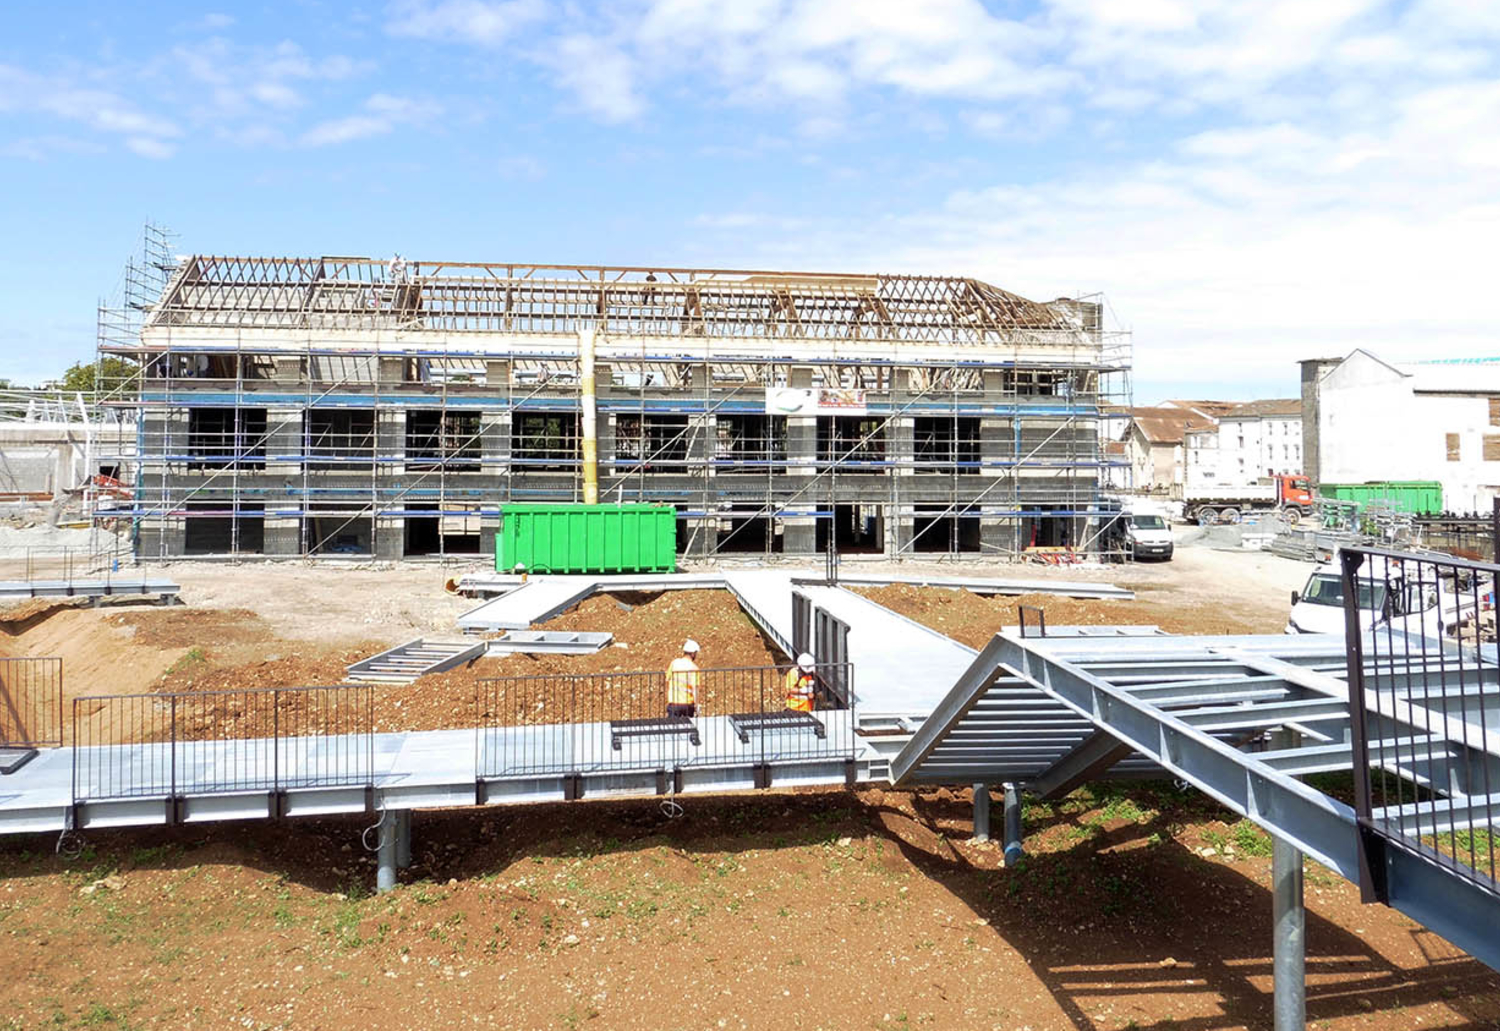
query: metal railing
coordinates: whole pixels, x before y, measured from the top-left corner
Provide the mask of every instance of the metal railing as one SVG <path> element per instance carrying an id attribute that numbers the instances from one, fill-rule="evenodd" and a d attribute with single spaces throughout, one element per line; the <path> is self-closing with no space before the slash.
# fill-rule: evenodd
<path id="1" fill-rule="evenodd" d="M 0 658 L 0 746 L 23 748 L 60 748 L 64 741 L 63 675 L 61 658 L 43 657 Z"/>
<path id="2" fill-rule="evenodd" d="M 692 716 L 668 715 L 668 675 L 656 672 L 528 676 L 480 680 L 476 688 L 476 779 L 637 771 L 668 771 L 694 767 L 739 767 L 853 759 L 852 667 L 847 664 L 821 664 L 815 668 L 816 700 L 812 713 L 788 709 L 785 666 L 699 670 Z"/>
<path id="3" fill-rule="evenodd" d="M 141 579 L 143 573 L 132 568 L 134 561 L 129 542 L 109 534 L 102 535 L 98 548 L 38 547 L 0 548 L 0 581 L 20 581 L 24 582 L 53 581 L 72 583 L 82 580 L 133 581 Z"/>
<path id="4" fill-rule="evenodd" d="M 1032 637 L 1040 637 L 1045 638 L 1047 635 L 1045 613 L 1041 607 L 1026 605 L 1021 605 L 1017 607 L 1019 630 L 1019 636 L 1023 638 Z"/>
<path id="5" fill-rule="evenodd" d="M 1345 617 L 1355 807 L 1360 833 L 1362 895 L 1368 901 L 1386 901 L 1382 849 L 1396 847 L 1424 856 L 1490 892 L 1500 894 L 1497 876 L 1500 812 L 1500 655 L 1496 646 L 1495 590 L 1500 566 L 1441 556 L 1421 555 L 1370 548 L 1343 549 L 1340 603 Z"/>
<path id="6" fill-rule="evenodd" d="M 374 780 L 373 689 L 369 684 L 81 697 L 72 702 L 74 744 L 72 790 L 74 804 L 96 800 L 281 791 L 296 788 L 368 785 Z"/>

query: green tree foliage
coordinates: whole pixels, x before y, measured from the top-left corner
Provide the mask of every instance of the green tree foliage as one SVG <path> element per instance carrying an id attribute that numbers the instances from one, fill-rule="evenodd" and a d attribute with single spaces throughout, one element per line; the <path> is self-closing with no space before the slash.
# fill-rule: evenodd
<path id="1" fill-rule="evenodd" d="M 93 363 L 76 363 L 67 369 L 56 385 L 64 391 L 92 393 L 97 388 L 106 393 L 136 394 L 137 367 L 121 358 L 106 356 Z"/>

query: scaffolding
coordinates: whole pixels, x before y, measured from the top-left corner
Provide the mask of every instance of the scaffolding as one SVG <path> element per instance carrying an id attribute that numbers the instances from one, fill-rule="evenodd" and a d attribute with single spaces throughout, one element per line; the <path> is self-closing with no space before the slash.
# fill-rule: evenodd
<path id="1" fill-rule="evenodd" d="M 117 460 L 133 472 L 136 548 L 142 558 L 338 555 L 441 558 L 489 553 L 504 503 L 582 500 L 580 333 L 595 336 L 600 498 L 673 504 L 679 511 L 679 544 L 686 557 L 812 555 L 828 546 L 894 558 L 1115 554 L 1101 486 L 1124 460 L 1107 452 L 1111 421 L 1129 408 L 1130 335 L 1106 328 L 1106 306 L 1097 295 L 1039 303 L 968 278 L 661 268 L 410 262 L 354 258 L 168 257 L 162 232 L 139 265 L 155 270 L 157 295 L 118 317 L 100 314 L 99 356 L 126 359 L 130 386 L 103 392 L 104 404 L 133 409 L 139 428 L 134 448 Z"/>

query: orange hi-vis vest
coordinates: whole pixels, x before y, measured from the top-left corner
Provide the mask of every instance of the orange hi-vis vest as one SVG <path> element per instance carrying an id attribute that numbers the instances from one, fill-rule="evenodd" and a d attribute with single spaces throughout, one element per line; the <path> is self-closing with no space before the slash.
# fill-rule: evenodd
<path id="1" fill-rule="evenodd" d="M 816 678 L 814 674 L 804 672 L 795 667 L 788 671 L 785 682 L 787 709 L 804 712 L 813 712 Z"/>
<path id="2" fill-rule="evenodd" d="M 673 660 L 667 670 L 667 698 L 669 704 L 695 704 L 699 678 L 699 670 L 693 660 L 684 655 Z"/>

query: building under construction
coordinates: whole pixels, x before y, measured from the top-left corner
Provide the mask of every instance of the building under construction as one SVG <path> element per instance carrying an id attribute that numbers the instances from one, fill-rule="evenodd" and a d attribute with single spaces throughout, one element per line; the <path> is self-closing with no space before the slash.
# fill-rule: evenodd
<path id="1" fill-rule="evenodd" d="M 134 483 L 132 508 L 100 514 L 132 520 L 140 557 L 370 555 L 384 559 L 492 553 L 503 504 L 525 502 L 648 501 L 677 507 L 680 551 L 689 559 L 740 554 L 813 555 L 827 548 L 892 556 L 1013 556 L 1030 549 L 1103 551 L 1101 485 L 1106 479 L 1105 420 L 1128 403 L 1129 335 L 1105 331 L 1098 298 L 1034 302 L 972 279 L 930 276 L 456 263 L 355 258 L 240 258 L 200 255 L 155 262 L 153 284 L 127 334 L 101 329 L 100 354 L 127 359 L 131 383 L 107 396 L 139 410 L 136 448 L 115 463 Z"/>

